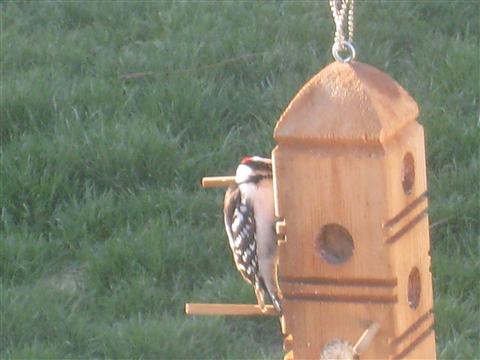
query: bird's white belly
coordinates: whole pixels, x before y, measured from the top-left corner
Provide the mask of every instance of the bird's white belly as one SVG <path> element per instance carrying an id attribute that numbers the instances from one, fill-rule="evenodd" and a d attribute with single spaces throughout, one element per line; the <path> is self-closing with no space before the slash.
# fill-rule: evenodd
<path id="1" fill-rule="evenodd" d="M 243 190 L 247 198 L 251 200 L 254 209 L 256 221 L 257 241 L 257 254 L 259 259 L 276 258 L 276 245 L 277 241 L 274 229 L 275 216 L 274 209 L 274 202 L 273 185 L 271 179 L 266 179 L 257 184 L 242 184 Z"/>

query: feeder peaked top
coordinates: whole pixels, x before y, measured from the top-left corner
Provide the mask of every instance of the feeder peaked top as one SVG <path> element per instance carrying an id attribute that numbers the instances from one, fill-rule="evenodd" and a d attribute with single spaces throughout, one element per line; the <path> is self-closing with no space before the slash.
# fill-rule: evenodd
<path id="1" fill-rule="evenodd" d="M 274 138 L 280 143 L 331 143 L 382 144 L 389 138 L 396 133 L 408 123 L 414 121 L 418 116 L 418 106 L 411 96 L 396 82 L 386 74 L 368 65 L 357 62 L 346 64 L 336 62 L 327 66 L 306 83 L 290 103 L 275 127 Z"/>

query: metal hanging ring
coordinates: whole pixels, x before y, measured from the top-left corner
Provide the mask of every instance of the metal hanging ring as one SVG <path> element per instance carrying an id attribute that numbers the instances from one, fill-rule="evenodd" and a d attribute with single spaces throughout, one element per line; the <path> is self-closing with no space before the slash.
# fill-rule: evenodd
<path id="1" fill-rule="evenodd" d="M 340 62 L 344 63 L 348 63 L 352 61 L 355 57 L 356 53 L 354 45 L 349 41 L 343 41 L 340 46 L 340 43 L 334 43 L 334 44 L 332 48 L 332 54 L 335 59 Z M 339 52 L 346 52 L 346 56 L 342 56 Z"/>

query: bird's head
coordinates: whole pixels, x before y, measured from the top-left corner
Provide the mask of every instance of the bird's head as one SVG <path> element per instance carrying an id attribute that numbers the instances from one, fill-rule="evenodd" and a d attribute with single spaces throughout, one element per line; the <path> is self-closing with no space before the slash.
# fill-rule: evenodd
<path id="1" fill-rule="evenodd" d="M 270 159 L 257 156 L 250 156 L 242 159 L 236 170 L 236 175 L 235 180 L 237 184 L 252 182 L 256 183 L 257 182 L 264 178 L 272 178 L 272 163 Z"/>

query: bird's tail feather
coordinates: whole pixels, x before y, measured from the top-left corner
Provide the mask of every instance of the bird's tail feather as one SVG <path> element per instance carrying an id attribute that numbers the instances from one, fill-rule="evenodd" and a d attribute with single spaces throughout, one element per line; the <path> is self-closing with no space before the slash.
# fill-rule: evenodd
<path id="1" fill-rule="evenodd" d="M 254 289 L 257 300 L 257 302 L 262 312 L 266 312 L 266 308 L 264 296 L 264 288 L 262 287 L 258 276 L 256 276 L 255 279 L 255 284 Z"/>
<path id="2" fill-rule="evenodd" d="M 258 280 L 257 286 L 259 287 L 267 293 L 274 307 L 281 317 L 282 313 L 282 307 L 281 300 L 277 293 L 273 292 L 275 291 L 270 291 L 270 289 L 266 286 L 265 282 L 262 277 L 259 277 Z"/>

